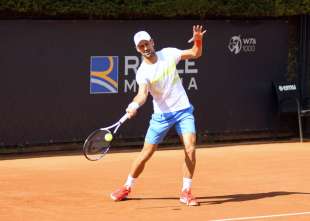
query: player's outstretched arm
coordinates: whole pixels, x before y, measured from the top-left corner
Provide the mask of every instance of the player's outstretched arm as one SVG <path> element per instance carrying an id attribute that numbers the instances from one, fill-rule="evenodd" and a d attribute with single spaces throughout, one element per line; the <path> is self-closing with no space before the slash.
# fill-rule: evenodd
<path id="1" fill-rule="evenodd" d="M 193 41 L 193 47 L 190 49 L 184 50 L 181 55 L 181 60 L 191 59 L 195 59 L 200 57 L 202 54 L 202 45 L 203 37 L 206 32 L 206 30 L 203 30 L 203 26 L 197 25 L 195 26 L 193 26 L 193 37 L 190 41 L 190 42 Z"/>
<path id="2" fill-rule="evenodd" d="M 148 95 L 148 85 L 144 84 L 143 85 L 139 85 L 139 89 L 137 95 L 135 96 L 133 100 L 128 106 L 126 110 L 127 114 L 128 112 L 128 117 L 129 119 L 137 114 L 137 109 L 145 103 L 147 99 Z"/>

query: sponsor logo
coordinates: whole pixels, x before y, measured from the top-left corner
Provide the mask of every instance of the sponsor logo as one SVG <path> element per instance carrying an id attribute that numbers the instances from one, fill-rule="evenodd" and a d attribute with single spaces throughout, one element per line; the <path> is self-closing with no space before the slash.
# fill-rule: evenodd
<path id="1" fill-rule="evenodd" d="M 256 38 L 250 37 L 243 37 L 240 35 L 236 36 L 232 36 L 228 44 L 228 48 L 230 52 L 236 55 L 242 52 L 248 53 L 255 52 L 256 48 L 256 42 L 257 44 Z"/>
<path id="2" fill-rule="evenodd" d="M 91 56 L 90 75 L 90 94 L 107 94 L 123 92 L 124 93 L 136 93 L 138 90 L 138 85 L 135 78 L 138 68 L 142 61 L 140 56 L 128 56 L 130 55 L 122 57 L 116 56 Z M 178 73 L 185 89 L 189 91 L 194 90 L 198 91 L 198 81 L 195 76 L 199 71 L 196 65 L 195 61 L 186 60 L 180 64 L 178 69 L 176 70 Z M 119 67 L 120 63 L 125 65 L 123 67 Z M 120 73 L 124 73 L 121 77 Z"/>
<path id="3" fill-rule="evenodd" d="M 284 91 L 292 91 L 297 90 L 297 88 L 295 84 L 291 84 L 293 85 L 279 85 L 278 87 L 279 91 L 283 92 Z"/>
<path id="4" fill-rule="evenodd" d="M 229 50 L 233 53 L 236 54 L 240 53 L 240 52 L 242 48 L 242 42 L 240 36 L 233 36 L 233 38 L 232 36 L 228 45 Z"/>
<path id="5" fill-rule="evenodd" d="M 106 93 L 118 93 L 118 56 L 92 56 L 91 58 L 90 73 L 90 92 L 91 94 Z"/>
<path id="6" fill-rule="evenodd" d="M 184 62 L 180 62 L 176 71 L 177 71 L 179 75 L 185 90 L 190 91 L 195 90 L 193 91 L 198 91 L 199 89 L 199 82 L 195 75 L 198 75 L 199 71 L 198 67 L 196 65 L 195 61 L 185 60 Z M 141 63 L 140 58 L 141 60 L 141 57 L 135 56 L 125 56 L 124 69 L 124 85 L 123 92 L 126 93 L 133 92 L 137 92 L 138 88 L 138 85 L 135 78 L 131 77 L 135 75 Z"/>

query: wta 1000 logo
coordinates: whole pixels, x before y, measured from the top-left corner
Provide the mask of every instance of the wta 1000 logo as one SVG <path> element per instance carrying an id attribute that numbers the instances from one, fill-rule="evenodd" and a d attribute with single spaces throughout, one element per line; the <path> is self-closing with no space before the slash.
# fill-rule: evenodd
<path id="1" fill-rule="evenodd" d="M 257 44 L 256 38 L 252 37 L 243 37 L 240 35 L 236 36 L 233 36 L 231 37 L 228 45 L 228 50 L 229 48 L 230 52 L 236 55 L 242 52 L 248 53 L 255 52 L 256 48 L 256 42 Z"/>

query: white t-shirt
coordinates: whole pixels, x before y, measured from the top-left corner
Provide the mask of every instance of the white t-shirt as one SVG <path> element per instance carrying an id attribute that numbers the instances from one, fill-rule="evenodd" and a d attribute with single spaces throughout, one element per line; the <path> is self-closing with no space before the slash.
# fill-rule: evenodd
<path id="1" fill-rule="evenodd" d="M 184 109 L 190 107 L 190 103 L 184 88 L 181 80 L 177 72 L 176 67 L 181 58 L 182 50 L 174 48 L 164 48 L 156 53 L 158 59 L 155 64 L 147 64 L 144 60 L 141 64 L 136 74 L 136 80 L 139 85 L 148 84 L 149 91 L 153 98 L 154 113 L 162 113 L 173 112 Z"/>

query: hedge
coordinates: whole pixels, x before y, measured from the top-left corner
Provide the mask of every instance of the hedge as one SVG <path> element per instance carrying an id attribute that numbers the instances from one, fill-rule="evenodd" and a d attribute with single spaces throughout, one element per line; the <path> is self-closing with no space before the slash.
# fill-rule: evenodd
<path id="1" fill-rule="evenodd" d="M 65 18 L 88 19 L 145 19 L 156 18 L 160 19 L 179 18 L 188 18 L 203 19 L 213 17 L 274 17 L 291 16 L 310 13 L 310 0 L 218 0 L 108 0 L 17 0 L 0 0 L 0 18 Z"/>

